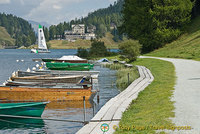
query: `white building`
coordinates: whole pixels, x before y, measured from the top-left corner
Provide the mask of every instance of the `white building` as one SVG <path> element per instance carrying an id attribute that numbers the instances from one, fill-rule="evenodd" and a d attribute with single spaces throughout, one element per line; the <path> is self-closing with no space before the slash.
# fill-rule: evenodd
<path id="1" fill-rule="evenodd" d="M 94 33 L 93 34 L 94 30 L 90 33 L 85 33 L 85 25 L 83 24 L 78 24 L 70 26 L 72 27 L 72 31 L 65 31 L 65 39 L 68 40 L 84 39 L 88 40 L 95 39 L 96 37 Z"/>
<path id="2" fill-rule="evenodd" d="M 70 26 L 72 27 L 72 33 L 73 33 L 76 34 L 74 33 L 79 34 L 85 34 L 85 25 L 83 24 L 76 24 L 78 25 L 74 25 Z"/>

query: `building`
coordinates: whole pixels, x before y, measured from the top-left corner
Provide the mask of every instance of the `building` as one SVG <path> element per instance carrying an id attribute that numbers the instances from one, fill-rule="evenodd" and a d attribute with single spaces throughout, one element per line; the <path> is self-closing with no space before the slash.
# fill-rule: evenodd
<path id="1" fill-rule="evenodd" d="M 74 25 L 70 26 L 72 27 L 72 33 L 75 34 L 85 34 L 85 25 L 83 24 L 76 24 L 78 25 Z"/>
<path id="2" fill-rule="evenodd" d="M 97 38 L 95 37 L 97 36 L 93 33 L 86 33 L 84 39 L 89 40 Z"/>
<path id="3" fill-rule="evenodd" d="M 65 39 L 70 41 L 80 39 L 84 39 L 88 40 L 95 39 L 96 37 L 94 33 L 95 29 L 96 31 L 96 27 L 94 28 L 95 27 L 89 28 L 89 30 L 91 32 L 86 33 L 85 30 L 85 25 L 83 24 L 75 24 L 77 25 L 73 25 L 71 26 L 72 30 L 73 31 L 70 31 L 66 30 L 64 34 L 65 34 Z M 88 28 L 87 29 L 88 31 Z"/>
<path id="4" fill-rule="evenodd" d="M 96 27 L 92 25 L 89 25 L 87 28 L 87 33 L 94 33 L 96 31 Z"/>

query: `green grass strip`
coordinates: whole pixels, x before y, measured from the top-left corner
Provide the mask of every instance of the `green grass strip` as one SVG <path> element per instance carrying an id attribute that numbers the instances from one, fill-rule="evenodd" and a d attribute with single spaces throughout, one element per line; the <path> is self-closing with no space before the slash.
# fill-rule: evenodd
<path id="1" fill-rule="evenodd" d="M 141 65 L 146 67 L 151 70 L 152 73 L 154 77 L 154 81 L 146 88 L 141 92 L 140 92 L 138 97 L 137 99 L 132 101 L 132 103 L 126 111 L 124 112 L 121 120 L 119 126 L 116 131 L 115 134 L 151 134 L 156 132 L 155 129 L 163 129 L 173 125 L 170 119 L 172 117 L 174 117 L 174 111 L 173 113 L 174 108 L 173 101 L 172 103 L 171 98 L 173 93 L 175 82 L 176 77 L 175 76 L 175 69 L 172 63 L 169 62 L 156 59 L 139 59 L 133 64 L 137 65 Z M 165 132 L 160 132 L 163 133 Z"/>

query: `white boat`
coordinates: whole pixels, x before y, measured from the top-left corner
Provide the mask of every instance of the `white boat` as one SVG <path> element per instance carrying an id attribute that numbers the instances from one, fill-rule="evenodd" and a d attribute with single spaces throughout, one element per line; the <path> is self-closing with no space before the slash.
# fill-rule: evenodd
<path id="1" fill-rule="evenodd" d="M 31 49 L 31 53 L 50 53 L 50 52 L 47 48 L 47 47 L 44 34 L 43 29 L 41 25 L 39 25 L 38 30 L 38 49 Z"/>

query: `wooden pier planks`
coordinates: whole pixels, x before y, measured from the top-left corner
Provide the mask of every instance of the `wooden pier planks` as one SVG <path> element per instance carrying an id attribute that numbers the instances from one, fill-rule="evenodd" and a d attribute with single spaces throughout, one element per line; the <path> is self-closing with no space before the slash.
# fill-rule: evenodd
<path id="1" fill-rule="evenodd" d="M 114 133 L 115 131 L 113 128 L 114 125 L 118 125 L 124 111 L 128 108 L 132 101 L 132 100 L 136 99 L 140 91 L 144 90 L 153 80 L 154 78 L 150 71 L 150 70 L 145 67 L 141 66 L 137 66 L 139 71 L 140 77 L 133 82 L 122 92 L 113 98 L 108 101 L 99 111 L 91 120 L 91 121 L 77 132 L 77 134 L 90 134 L 103 133 L 100 128 L 101 124 L 105 123 L 109 124 L 110 130 L 105 133 L 111 134 L 109 133 Z"/>

